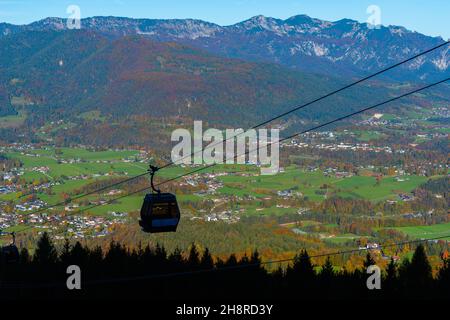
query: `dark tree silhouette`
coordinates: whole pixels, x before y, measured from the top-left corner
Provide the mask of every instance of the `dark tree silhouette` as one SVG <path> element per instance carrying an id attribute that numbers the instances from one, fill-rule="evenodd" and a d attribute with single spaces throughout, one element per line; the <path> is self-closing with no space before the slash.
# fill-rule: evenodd
<path id="1" fill-rule="evenodd" d="M 200 264 L 200 260 L 199 255 L 200 255 L 195 244 L 193 243 L 190 250 L 188 260 L 187 262 L 189 266 L 189 268 L 194 270 L 197 269 Z"/>
<path id="2" fill-rule="evenodd" d="M 366 256 L 366 261 L 365 259 L 364 266 L 366 270 L 369 266 L 376 265 L 376 263 L 372 256 L 370 252 L 368 252 Z"/>
<path id="3" fill-rule="evenodd" d="M 419 245 L 416 249 L 411 261 L 406 271 L 407 275 L 406 280 L 408 281 L 409 287 L 414 288 L 413 292 L 418 293 L 420 292 L 420 289 L 425 290 L 431 287 L 433 278 L 432 277 L 432 269 L 427 257 L 425 250 L 423 245 Z"/>
<path id="4" fill-rule="evenodd" d="M 203 254 L 201 259 L 200 264 L 201 269 L 212 269 L 214 266 L 214 262 L 212 257 L 210 253 L 208 248 L 206 248 Z"/>
<path id="5" fill-rule="evenodd" d="M 443 259 L 443 265 L 441 269 L 439 270 L 437 278 L 438 280 L 439 285 L 438 287 L 440 292 L 444 297 L 446 292 L 450 291 L 450 258 L 446 258 L 448 259 Z"/>
<path id="6" fill-rule="evenodd" d="M 42 266 L 48 266 L 55 265 L 58 259 L 58 255 L 55 247 L 47 233 L 43 233 L 42 237 L 38 240 L 37 247 L 34 254 L 33 261 L 34 262 Z"/>
<path id="7" fill-rule="evenodd" d="M 232 253 L 226 260 L 214 259 L 207 248 L 202 252 L 193 244 L 186 253 L 178 249 L 167 255 L 165 248 L 158 244 L 154 248 L 148 245 L 144 247 L 140 246 L 135 250 L 130 250 L 119 243 L 113 241 L 104 253 L 100 247 L 89 248 L 78 242 L 72 244 L 67 241 L 58 253 L 48 235 L 44 233 L 38 241 L 34 255 L 31 257 L 26 249 L 21 249 L 19 261 L 13 264 L 0 264 L 0 299 L 34 298 L 45 299 L 97 298 L 146 299 L 152 292 L 152 299 L 160 300 L 177 299 L 220 300 L 245 298 L 285 300 L 324 299 L 375 299 L 388 298 L 392 299 L 413 298 L 450 298 L 450 263 L 447 257 L 443 256 L 442 265 L 435 279 L 432 275 L 430 265 L 424 246 L 418 246 L 411 260 L 405 259 L 399 267 L 392 259 L 384 272 L 382 291 L 375 290 L 369 291 L 366 286 L 367 274 L 363 269 L 337 271 L 329 256 L 320 268 L 314 266 L 307 251 L 302 249 L 288 268 L 279 267 L 275 272 L 269 272 L 263 267 L 257 251 L 240 259 Z M 79 292 L 68 291 L 65 284 L 67 279 L 66 268 L 73 264 L 78 265 L 82 271 L 83 290 Z M 369 254 L 366 258 L 365 265 L 376 264 Z"/>
<path id="8" fill-rule="evenodd" d="M 329 281 L 334 277 L 335 273 L 334 268 L 331 261 L 330 257 L 327 257 L 327 258 L 320 272 L 320 274 L 321 278 L 327 281 Z"/>

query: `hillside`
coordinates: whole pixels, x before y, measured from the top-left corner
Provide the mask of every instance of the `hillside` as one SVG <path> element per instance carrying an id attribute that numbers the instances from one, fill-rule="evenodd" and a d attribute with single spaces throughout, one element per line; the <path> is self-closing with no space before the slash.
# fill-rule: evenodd
<path id="1" fill-rule="evenodd" d="M 52 110 L 63 109 L 65 116 L 91 110 L 100 110 L 103 114 L 118 117 L 126 115 L 147 115 L 155 117 L 174 116 L 203 119 L 224 124 L 252 123 L 258 118 L 266 118 L 271 114 L 279 113 L 284 108 L 309 99 L 340 85 L 341 81 L 321 77 L 310 74 L 290 71 L 274 64 L 260 64 L 218 57 L 180 44 L 155 42 L 140 36 L 129 36 L 112 40 L 90 31 L 68 31 L 64 32 L 27 32 L 3 38 L 0 42 L 0 61 L 1 79 L 10 96 L 25 97 L 38 106 L 44 106 Z M 342 102 L 334 106 L 336 113 L 353 98 L 345 95 Z M 363 86 L 358 93 L 358 97 L 372 93 Z M 322 110 L 316 109 L 315 113 L 329 113 Z M 33 111 L 40 112 L 37 106 Z"/>
<path id="2" fill-rule="evenodd" d="M 27 31 L 3 36 L 0 40 L 0 83 L 5 89 L 1 92 L 5 105 L 12 104 L 15 109 L 1 107 L 12 115 L 18 111 L 27 116 L 26 127 L 38 129 L 50 121 L 66 120 L 69 124 L 64 135 L 55 135 L 60 141 L 82 143 L 138 145 L 166 141 L 170 136 L 170 125 L 187 126 L 193 120 L 202 120 L 216 126 L 247 127 L 290 109 L 294 105 L 303 104 L 350 81 L 288 69 L 276 64 L 251 62 L 218 56 L 182 44 L 158 42 L 141 35 L 118 37 L 111 38 L 93 31 L 78 30 L 74 31 Z M 371 82 L 351 89 L 333 98 L 314 105 L 290 118 L 283 119 L 286 125 L 297 131 L 308 122 L 322 122 L 345 114 L 407 89 L 398 88 L 381 82 Z M 431 106 L 434 99 L 442 99 L 431 91 L 423 95 L 404 100 L 400 106 L 413 102 L 423 106 Z M 98 129 L 107 134 L 99 136 Z"/>
<path id="3" fill-rule="evenodd" d="M 362 75 L 392 64 L 445 41 L 439 37 L 431 37 L 412 31 L 400 26 L 383 26 L 373 29 L 369 28 L 367 24 L 348 19 L 331 22 L 312 18 L 305 15 L 297 15 L 285 20 L 262 16 L 258 16 L 230 26 L 223 26 L 199 20 L 186 19 L 180 20 L 135 19 L 115 17 L 96 17 L 83 19 L 81 24 L 83 29 L 98 32 L 111 37 L 121 37 L 127 35 L 141 35 L 157 41 L 172 41 L 196 47 L 227 57 L 240 58 L 252 61 L 260 61 L 277 63 L 293 69 L 304 70 L 329 75 L 342 74 L 348 76 Z M 385 78 L 405 81 L 419 81 L 436 79 L 449 69 L 450 54 L 448 49 L 436 52 L 387 74 Z M 24 26 L 0 24 L 0 36 L 33 30 L 37 31 L 62 30 L 66 28 L 65 20 L 60 18 L 49 18 Z"/>

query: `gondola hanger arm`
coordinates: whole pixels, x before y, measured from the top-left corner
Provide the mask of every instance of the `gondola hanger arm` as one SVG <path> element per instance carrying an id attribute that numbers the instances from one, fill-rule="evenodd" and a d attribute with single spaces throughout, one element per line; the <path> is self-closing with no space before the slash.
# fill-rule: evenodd
<path id="1" fill-rule="evenodd" d="M 149 165 L 149 169 L 148 170 L 151 176 L 151 185 L 152 191 L 159 194 L 161 193 L 160 189 L 156 189 L 154 185 L 154 176 L 157 171 L 159 171 L 160 168 L 152 165 Z"/>

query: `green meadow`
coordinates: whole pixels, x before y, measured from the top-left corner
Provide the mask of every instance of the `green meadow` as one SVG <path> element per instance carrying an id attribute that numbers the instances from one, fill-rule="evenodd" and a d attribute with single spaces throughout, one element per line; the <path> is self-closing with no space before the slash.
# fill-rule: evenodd
<path id="1" fill-rule="evenodd" d="M 375 131 L 354 131 L 357 136 L 358 140 L 362 141 L 363 142 L 368 142 L 373 140 L 377 140 L 386 137 L 386 135 L 382 133 Z"/>
<path id="2" fill-rule="evenodd" d="M 26 119 L 26 114 L 25 112 L 21 112 L 17 115 L 12 115 L 0 117 L 0 128 L 11 128 L 18 127 L 22 125 Z"/>
<path id="3" fill-rule="evenodd" d="M 326 199 L 325 191 L 328 196 L 334 194 L 343 198 L 364 199 L 375 201 L 380 201 L 388 199 L 396 199 L 397 193 L 409 193 L 428 179 L 420 176 L 411 176 L 405 177 L 405 181 L 396 181 L 394 177 L 383 178 L 378 186 L 374 177 L 355 176 L 348 178 L 338 178 L 326 176 L 321 172 L 309 172 L 293 167 L 288 167 L 284 173 L 280 173 L 272 176 L 254 176 L 250 177 L 242 176 L 225 176 L 219 178 L 225 185 L 219 191 L 225 194 L 242 195 L 250 195 L 261 198 L 265 197 L 269 194 L 280 190 L 293 189 L 314 201 L 320 201 Z"/>
<path id="4" fill-rule="evenodd" d="M 395 199 L 397 193 L 408 193 L 412 191 L 421 184 L 427 181 L 427 177 L 417 176 L 410 176 L 404 177 L 405 181 L 396 181 L 394 177 L 387 177 L 382 179 L 379 185 L 377 185 L 374 177 L 368 177 L 356 176 L 349 178 L 343 179 L 335 183 L 334 186 L 340 190 L 337 194 L 345 198 L 350 198 L 365 199 L 373 201 L 380 201 L 388 199 Z"/>
<path id="5" fill-rule="evenodd" d="M 398 231 L 402 232 L 411 237 L 417 239 L 423 239 L 441 237 L 449 235 L 445 240 L 450 240 L 450 222 L 448 223 L 439 224 L 427 226 L 416 226 L 400 227 L 392 228 Z"/>
<path id="6" fill-rule="evenodd" d="M 374 177 L 356 176 L 345 178 L 339 178 L 324 175 L 321 171 L 309 172 L 293 166 L 286 168 L 284 172 L 274 175 L 260 175 L 260 169 L 254 166 L 238 165 L 217 165 L 201 171 L 203 173 L 217 173 L 230 172 L 230 175 L 216 177 L 223 185 L 216 195 L 199 196 L 195 195 L 180 195 L 180 206 L 186 203 L 232 195 L 241 197 L 252 196 L 256 198 L 252 203 L 229 209 L 243 209 L 246 214 L 255 215 L 267 215 L 289 213 L 295 213 L 297 208 L 263 207 L 262 202 L 264 198 L 275 197 L 277 191 L 291 189 L 314 201 L 322 201 L 328 197 L 333 196 L 356 199 L 366 199 L 374 202 L 389 199 L 397 199 L 397 193 L 408 193 L 427 180 L 423 176 L 407 176 L 404 181 L 397 181 L 392 177 L 386 177 L 377 185 Z M 51 195 L 44 193 L 38 193 L 39 198 L 50 204 L 62 201 L 62 193 L 73 194 L 83 186 L 101 179 L 111 179 L 104 174 L 111 173 L 116 177 L 132 177 L 146 172 L 147 164 L 134 161 L 135 157 L 139 155 L 139 151 L 94 151 L 78 148 L 63 148 L 59 149 L 50 148 L 30 151 L 24 153 L 8 153 L 7 157 L 19 159 L 23 163 L 24 173 L 22 178 L 29 182 L 36 182 L 43 178 L 61 181 L 61 185 L 53 186 Z M 140 196 L 133 196 L 118 200 L 111 205 L 97 207 L 88 211 L 94 214 L 105 214 L 111 211 L 131 211 L 138 210 L 141 202 Z M 175 178 L 181 175 L 200 169 L 200 167 L 190 167 L 172 166 L 158 172 L 159 177 L 163 180 Z M 17 200 L 21 195 L 16 193 L 0 195 L 0 200 Z M 89 179 L 68 180 L 61 177 L 89 175 Z M 35 167 L 48 167 L 49 170 L 46 174 L 31 170 Z M 68 163 L 61 163 L 61 160 L 72 160 L 81 158 L 82 162 Z M 100 177 L 91 177 L 98 173 Z M 123 161 L 125 158 L 132 161 Z"/>

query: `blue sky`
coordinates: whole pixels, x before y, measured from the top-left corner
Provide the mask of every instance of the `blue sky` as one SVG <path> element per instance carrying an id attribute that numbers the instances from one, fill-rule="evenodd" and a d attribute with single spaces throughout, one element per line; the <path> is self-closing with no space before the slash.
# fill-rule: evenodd
<path id="1" fill-rule="evenodd" d="M 80 6 L 82 17 L 101 15 L 121 16 L 143 18 L 196 18 L 224 25 L 232 24 L 260 14 L 267 16 L 284 19 L 297 14 L 306 14 L 312 17 L 333 21 L 345 18 L 350 18 L 363 22 L 367 21 L 369 15 L 366 11 L 369 5 L 377 5 L 381 10 L 381 24 L 386 25 L 401 25 L 413 30 L 429 35 L 435 36 L 439 35 L 446 39 L 450 38 L 450 0 L 344 0 L 210 0 L 69 0 L 0 0 L 0 22 L 6 22 L 18 24 L 24 24 L 50 16 L 67 17 L 66 8 L 73 4 Z"/>

